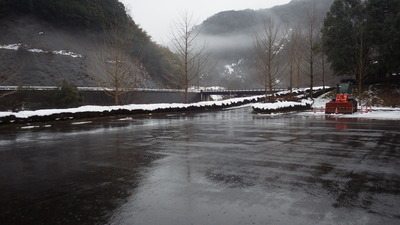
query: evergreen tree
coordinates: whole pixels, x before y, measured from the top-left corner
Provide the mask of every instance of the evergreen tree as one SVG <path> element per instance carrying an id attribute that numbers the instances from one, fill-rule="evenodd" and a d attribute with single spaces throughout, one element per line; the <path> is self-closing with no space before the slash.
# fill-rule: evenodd
<path id="1" fill-rule="evenodd" d="M 355 76 L 359 90 L 361 90 L 366 78 L 369 74 L 370 68 L 372 63 L 370 58 L 371 52 L 370 44 L 368 41 L 366 29 L 366 23 L 365 4 L 360 0 L 335 0 L 326 16 L 323 29 L 322 28 L 323 43 L 328 59 L 331 63 L 332 68 L 337 75 L 350 75 Z"/>
<path id="2" fill-rule="evenodd" d="M 63 108 L 77 107 L 81 105 L 82 103 L 82 96 L 77 87 L 68 82 L 69 81 L 64 80 L 61 85 L 61 86 L 54 96 L 56 104 L 55 102 L 56 107 Z"/>
<path id="3" fill-rule="evenodd" d="M 354 23 L 355 23 L 354 12 L 357 7 L 361 4 L 360 0 L 336 0 L 332 5 L 330 10 L 327 14 L 322 31 L 323 37 L 323 44 L 326 50 L 328 56 L 328 60 L 332 62 L 332 67 L 336 74 L 346 75 L 347 74 L 351 74 L 352 70 L 352 64 L 354 64 L 354 58 L 355 51 L 353 43 Z"/>
<path id="4" fill-rule="evenodd" d="M 371 75 L 375 74 L 375 81 L 381 81 L 385 79 L 387 74 L 400 74 L 400 68 L 400 1 L 396 0 L 369 0 L 365 1 L 357 0 L 335 0 L 324 21 L 324 27 L 322 31 L 324 48 L 326 49 L 328 57 L 336 74 L 343 75 L 355 75 L 360 89 L 367 77 L 372 79 Z"/>
<path id="5" fill-rule="evenodd" d="M 390 74 L 395 73 L 400 73 L 400 7 L 400 1 L 396 0 L 370 0 L 366 2 L 367 26 L 368 36 L 373 46 L 373 53 L 375 65 L 377 72 L 381 77 L 388 73 Z"/>

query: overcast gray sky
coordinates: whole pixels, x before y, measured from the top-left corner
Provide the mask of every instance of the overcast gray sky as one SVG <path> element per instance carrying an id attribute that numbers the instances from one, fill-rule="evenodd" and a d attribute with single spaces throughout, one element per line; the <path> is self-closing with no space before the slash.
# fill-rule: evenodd
<path id="1" fill-rule="evenodd" d="M 276 5 L 284 5 L 292 0 L 199 0 L 195 1 L 191 0 L 120 0 L 125 5 L 133 19 L 138 24 L 151 36 L 153 40 L 160 44 L 164 44 L 169 42 L 170 36 L 171 26 L 173 22 L 179 19 L 179 14 L 185 12 L 192 14 L 198 21 L 200 23 L 209 17 L 221 11 L 249 9 L 263 9 L 272 7 Z"/>

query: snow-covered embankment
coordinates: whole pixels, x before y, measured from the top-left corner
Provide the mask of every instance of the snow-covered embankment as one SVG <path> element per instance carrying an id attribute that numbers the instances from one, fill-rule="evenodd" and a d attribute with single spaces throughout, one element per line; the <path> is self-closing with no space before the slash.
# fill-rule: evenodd
<path id="1" fill-rule="evenodd" d="M 283 113 L 295 111 L 301 111 L 311 109 L 312 105 L 313 105 L 314 101 L 308 98 L 307 97 L 308 93 L 307 92 L 308 88 L 304 88 L 300 89 L 295 89 L 291 91 L 286 91 L 280 92 L 275 94 L 275 96 L 278 100 L 272 103 L 257 103 L 252 105 L 254 113 L 270 114 L 275 113 Z M 316 94 L 322 94 L 326 91 L 321 87 L 317 87 L 313 90 L 318 92 Z"/>
<path id="2" fill-rule="evenodd" d="M 0 112 L 0 125 L 5 124 L 16 124 L 38 122 L 42 122 L 66 120 L 90 118 L 110 116 L 124 116 L 143 115 L 157 113 L 182 112 L 215 110 L 238 106 L 258 102 L 263 96 L 252 96 L 254 97 L 237 98 L 220 101 L 213 101 L 185 104 L 181 103 L 167 104 L 138 104 L 115 106 L 84 106 L 76 108 L 62 109 L 51 109 L 30 111 L 10 112 Z"/>

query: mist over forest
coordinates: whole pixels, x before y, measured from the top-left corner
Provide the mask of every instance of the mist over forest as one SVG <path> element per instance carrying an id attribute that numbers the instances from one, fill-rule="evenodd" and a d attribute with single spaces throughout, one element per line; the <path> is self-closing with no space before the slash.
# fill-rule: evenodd
<path id="1" fill-rule="evenodd" d="M 208 48 L 212 56 L 212 61 L 217 62 L 214 73 L 208 77 L 206 83 L 215 84 L 228 86 L 228 88 L 259 88 L 263 85 L 256 83 L 251 74 L 255 72 L 253 62 L 256 56 L 255 52 L 254 39 L 255 35 L 262 29 L 263 23 L 266 18 L 271 18 L 278 24 L 280 32 L 279 39 L 285 39 L 287 32 L 297 26 L 302 30 L 307 30 L 307 14 L 313 6 L 313 1 L 305 0 L 294 0 L 285 5 L 277 6 L 268 9 L 254 10 L 249 9 L 238 11 L 224 11 L 210 17 L 199 26 L 200 32 L 200 39 L 207 43 Z M 318 15 L 318 25 L 322 26 L 324 17 L 334 0 L 321 0 L 315 2 L 315 9 Z M 284 74 L 288 72 L 287 70 L 282 70 L 283 76 L 281 87 L 286 88 L 288 85 Z M 282 61 L 287 61 L 289 57 L 284 57 Z M 301 83 L 300 86 L 306 86 L 306 83 Z M 335 82 L 332 79 L 331 83 Z"/>

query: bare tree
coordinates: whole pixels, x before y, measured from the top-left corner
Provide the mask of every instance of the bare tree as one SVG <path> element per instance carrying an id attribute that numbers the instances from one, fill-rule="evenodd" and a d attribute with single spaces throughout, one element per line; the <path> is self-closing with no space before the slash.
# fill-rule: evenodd
<path id="1" fill-rule="evenodd" d="M 315 74 L 315 70 L 317 47 L 318 40 L 321 27 L 321 21 L 320 16 L 316 8 L 316 0 L 313 0 L 310 7 L 307 11 L 307 20 L 305 38 L 303 54 L 304 68 L 304 73 L 308 76 L 310 80 L 309 84 L 310 90 L 310 97 L 312 98 L 313 94 L 314 80 Z"/>
<path id="2" fill-rule="evenodd" d="M 285 49 L 287 50 L 288 58 L 288 65 L 289 85 L 289 89 L 291 90 L 295 87 L 295 82 L 296 80 L 297 86 L 298 89 L 299 87 L 300 74 L 301 54 L 301 32 L 300 25 L 298 24 L 293 27 L 287 28 L 286 29 L 286 34 L 285 34 L 287 41 L 287 45 Z M 297 79 L 295 80 L 295 75 L 297 74 Z"/>
<path id="3" fill-rule="evenodd" d="M 188 104 L 188 92 L 189 88 L 199 82 L 206 75 L 209 68 L 208 57 L 206 53 L 206 47 L 205 43 L 199 43 L 198 37 L 201 30 L 196 27 L 193 20 L 193 16 L 189 16 L 187 13 L 183 13 L 173 26 L 172 31 L 172 43 L 174 48 L 174 52 L 177 54 L 181 73 L 170 77 L 171 82 L 184 90 L 184 102 Z"/>
<path id="4" fill-rule="evenodd" d="M 371 52 L 370 47 L 367 42 L 366 39 L 366 35 L 365 37 L 364 32 L 365 26 L 361 23 L 358 28 L 358 32 L 354 39 L 354 43 L 356 47 L 355 60 L 356 62 L 353 68 L 353 72 L 355 75 L 358 85 L 358 90 L 360 95 L 361 95 L 365 81 L 371 69 L 370 50 Z"/>
<path id="5" fill-rule="evenodd" d="M 256 54 L 255 65 L 257 72 L 254 77 L 260 83 L 264 86 L 265 90 L 265 101 L 268 101 L 268 94 L 270 97 L 273 91 L 273 87 L 277 85 L 282 77 L 281 70 L 281 66 L 279 60 L 278 60 L 281 54 L 282 46 L 282 41 L 284 40 L 279 38 L 279 28 L 275 22 L 270 16 L 264 20 L 263 25 L 260 31 L 255 35 L 254 42 L 254 46 Z"/>
<path id="6" fill-rule="evenodd" d="M 319 76 L 316 77 L 320 83 L 322 84 L 324 91 L 327 83 L 327 82 L 333 78 L 333 72 L 330 68 L 330 64 L 327 59 L 326 52 L 322 43 L 323 42 L 319 42 L 318 44 L 317 51 L 316 70 L 319 75 Z"/>
<path id="7" fill-rule="evenodd" d="M 147 72 L 141 62 L 140 58 L 133 56 L 133 49 L 134 43 L 132 39 L 133 36 L 129 34 L 129 29 L 124 29 L 120 26 L 116 25 L 109 28 L 103 35 L 103 40 L 97 46 L 94 55 L 92 56 L 89 68 L 89 72 L 92 78 L 98 86 L 102 87 L 106 94 L 113 98 L 115 106 L 121 104 L 121 96 L 126 93 L 139 86 L 145 79 Z"/>
<path id="8" fill-rule="evenodd" d="M 325 91 L 326 84 L 327 78 L 328 80 L 327 73 L 329 70 L 329 63 L 327 61 L 326 55 L 325 55 L 323 50 L 319 56 L 320 60 L 319 62 L 320 64 L 320 72 L 321 76 L 320 77 L 322 86 Z"/>

